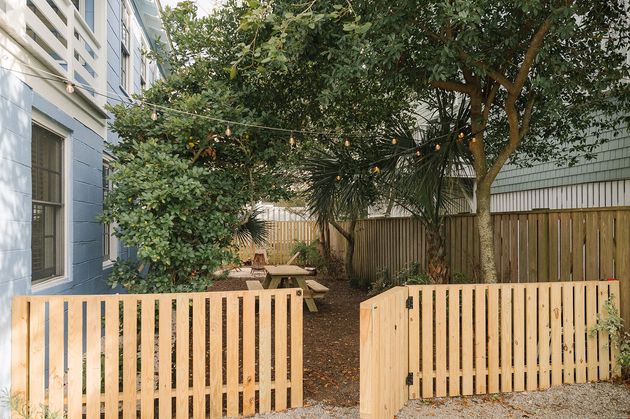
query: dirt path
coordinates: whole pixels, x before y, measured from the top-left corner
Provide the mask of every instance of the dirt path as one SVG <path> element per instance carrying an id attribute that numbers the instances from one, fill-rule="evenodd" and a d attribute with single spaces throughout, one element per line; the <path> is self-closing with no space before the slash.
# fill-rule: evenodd
<path id="1" fill-rule="evenodd" d="M 304 399 L 335 406 L 356 406 L 359 401 L 359 303 L 368 298 L 365 292 L 351 288 L 347 281 L 333 281 L 322 278 L 316 280 L 331 289 L 324 299 L 316 300 L 319 312 L 311 313 L 305 309 L 304 314 L 304 354 Z M 245 278 L 231 278 L 229 279 L 216 281 L 210 289 L 212 291 L 221 291 L 246 289 Z"/>

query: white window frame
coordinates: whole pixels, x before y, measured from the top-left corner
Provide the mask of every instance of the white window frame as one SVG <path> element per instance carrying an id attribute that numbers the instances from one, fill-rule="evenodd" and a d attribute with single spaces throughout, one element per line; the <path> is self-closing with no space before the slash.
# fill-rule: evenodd
<path id="1" fill-rule="evenodd" d="M 127 4 L 126 0 L 121 0 L 120 34 L 120 68 L 121 88 L 126 94 L 130 93 L 132 84 L 131 81 L 131 77 L 132 65 L 131 67 L 132 35 L 130 13 L 129 5 Z M 124 26 L 127 30 L 127 43 L 125 43 L 124 35 Z M 123 66 L 125 67 L 124 76 L 123 75 Z"/>
<path id="2" fill-rule="evenodd" d="M 36 283 L 30 282 L 32 292 L 42 292 L 49 288 L 72 281 L 72 260 L 73 228 L 71 216 L 72 212 L 72 179 L 71 175 L 72 155 L 72 143 L 70 133 L 65 127 L 39 111 L 33 109 L 32 119 L 31 124 L 35 124 L 61 137 L 63 142 L 62 147 L 62 209 L 61 213 L 62 221 L 62 229 L 61 246 L 63 253 L 61 274 L 53 277 L 41 280 Z M 32 143 L 32 135 L 30 140 Z"/>
<path id="3" fill-rule="evenodd" d="M 103 259 L 103 269 L 107 269 L 112 267 L 118 257 L 119 251 L 118 253 L 119 242 L 118 238 L 114 234 L 116 223 L 109 223 L 109 259 Z M 110 168 L 110 175 L 111 173 L 111 164 L 114 159 L 110 156 L 106 154 L 103 154 L 103 158 L 102 165 L 104 166 L 107 164 Z M 113 191 L 112 190 L 112 184 L 111 180 L 108 180 L 109 188 L 109 192 Z M 101 234 L 101 240 L 103 240 L 103 234 Z"/>

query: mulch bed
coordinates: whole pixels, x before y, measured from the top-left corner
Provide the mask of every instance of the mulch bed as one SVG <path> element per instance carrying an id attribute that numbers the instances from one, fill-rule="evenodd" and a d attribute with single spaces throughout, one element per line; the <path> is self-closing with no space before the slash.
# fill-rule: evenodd
<path id="1" fill-rule="evenodd" d="M 318 282 L 330 288 L 329 293 L 322 299 L 316 300 L 319 313 L 310 313 L 304 306 L 304 399 L 336 406 L 353 406 L 359 403 L 359 303 L 368 298 L 365 292 L 351 288 L 348 281 L 335 281 L 322 278 L 316 278 Z M 246 289 L 245 279 L 239 277 L 216 281 L 209 290 L 214 291 L 222 291 Z"/>

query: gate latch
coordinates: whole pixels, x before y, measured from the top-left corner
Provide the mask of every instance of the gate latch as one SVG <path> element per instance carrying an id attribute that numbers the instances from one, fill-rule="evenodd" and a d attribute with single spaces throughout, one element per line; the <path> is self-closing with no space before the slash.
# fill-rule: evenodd
<path id="1" fill-rule="evenodd" d="M 413 385 L 413 373 L 409 372 L 407 376 L 405 381 L 407 386 L 409 386 Z"/>
<path id="2" fill-rule="evenodd" d="M 413 298 L 412 296 L 408 296 L 406 300 L 406 308 L 409 309 L 413 309 Z"/>

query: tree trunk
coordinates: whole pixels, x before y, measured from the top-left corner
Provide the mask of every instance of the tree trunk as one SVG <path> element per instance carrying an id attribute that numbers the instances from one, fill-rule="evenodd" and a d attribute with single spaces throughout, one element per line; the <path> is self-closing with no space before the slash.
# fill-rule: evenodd
<path id="1" fill-rule="evenodd" d="M 478 231 L 480 243 L 480 261 L 482 278 L 485 283 L 497 283 L 497 273 L 494 256 L 495 252 L 494 245 L 494 235 L 490 209 L 491 196 L 490 193 L 490 185 L 486 185 L 484 181 L 477 185 L 477 205 Z"/>
<path id="2" fill-rule="evenodd" d="M 346 276 L 352 285 L 355 286 L 359 285 L 353 268 L 353 258 L 355 246 L 355 230 L 357 219 L 353 218 L 350 222 L 348 230 L 345 230 L 336 220 L 331 220 L 330 222 L 337 231 L 345 238 L 347 245 L 344 260 L 344 265 Z"/>
<path id="3" fill-rule="evenodd" d="M 427 225 L 426 234 L 427 244 L 428 269 L 427 273 L 430 278 L 437 283 L 442 284 L 447 283 L 450 275 L 448 263 L 446 259 L 446 251 L 445 240 L 438 227 L 437 229 Z"/>

